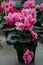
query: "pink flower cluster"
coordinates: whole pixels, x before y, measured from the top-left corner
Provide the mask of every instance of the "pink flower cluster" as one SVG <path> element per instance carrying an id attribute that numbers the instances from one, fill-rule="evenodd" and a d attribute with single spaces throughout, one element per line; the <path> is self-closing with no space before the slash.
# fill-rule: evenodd
<path id="1" fill-rule="evenodd" d="M 36 33 L 33 31 L 31 31 L 31 32 L 33 39 L 37 39 L 38 36 L 37 33 Z"/>
<path id="2" fill-rule="evenodd" d="M 24 2 L 23 6 L 24 8 L 28 8 L 32 7 L 36 9 L 41 9 L 39 10 L 43 11 L 43 3 L 39 4 L 41 5 L 37 4 L 36 6 L 35 1 L 36 0 L 26 0 L 28 1 Z"/>
<path id="3" fill-rule="evenodd" d="M 29 64 L 32 60 L 34 56 L 34 53 L 31 51 L 27 49 L 25 53 L 23 55 L 23 59 L 26 65 L 28 63 Z"/>
<path id="4" fill-rule="evenodd" d="M 7 26 L 8 24 L 11 28 L 14 24 L 15 25 L 17 30 L 25 30 L 23 29 L 31 31 L 32 37 L 35 39 L 37 39 L 37 33 L 36 35 L 33 31 L 32 33 L 32 29 L 34 25 L 36 22 L 36 12 L 34 8 L 31 9 L 31 8 L 27 9 L 23 9 L 21 13 L 19 12 L 18 14 L 17 12 L 13 13 L 9 13 L 8 16 L 4 16 L 5 21 L 6 19 Z"/>
<path id="5" fill-rule="evenodd" d="M 40 5 L 35 5 L 35 9 L 40 9 Z"/>
<path id="6" fill-rule="evenodd" d="M 43 11 L 43 3 L 39 4 L 41 5 L 35 5 L 35 8 L 41 10 L 39 11 Z"/>
<path id="7" fill-rule="evenodd" d="M 30 9 L 32 8 L 28 9 L 23 9 L 21 15 L 19 15 L 20 17 L 19 18 L 20 20 L 19 21 L 15 23 L 16 27 L 16 29 L 21 30 L 25 29 L 26 30 L 31 30 L 36 22 L 36 13 L 35 9 Z M 19 24 L 18 25 L 18 23 L 19 23 Z"/>
<path id="8" fill-rule="evenodd" d="M 13 22 L 12 13 L 9 13 L 8 16 L 4 16 L 5 21 L 6 19 L 6 24 L 10 26 L 11 28 L 13 24 Z"/>
<path id="9" fill-rule="evenodd" d="M 6 8 L 6 12 L 10 11 L 8 10 L 10 9 L 14 9 L 12 8 L 16 5 L 14 1 L 10 1 L 8 2 L 2 2 L 1 5 L 5 10 Z"/>
<path id="10" fill-rule="evenodd" d="M 21 13 L 16 13 L 18 12 L 11 14 L 13 13 L 9 13 L 8 16 L 3 17 L 7 20 L 7 21 L 8 23 L 10 17 L 11 21 L 12 19 L 15 24 L 17 28 L 18 27 L 20 26 L 16 23 L 19 23 L 21 26 L 21 22 L 24 26 L 23 30 L 25 28 L 26 29 L 27 27 L 28 31 L 32 26 L 33 28 L 33 26 L 36 22 L 36 12 L 34 8 L 33 9 L 29 8 L 31 9 L 23 9 Z M 7 19 L 7 18 L 8 18 L 9 19 Z M 19 29 L 18 28 L 18 30 L 19 30 Z M 21 28 L 21 30 L 22 30 L 22 29 Z"/>
<path id="11" fill-rule="evenodd" d="M 35 5 L 35 0 L 26 0 L 28 1 L 24 2 L 23 7 L 26 8 L 34 7 Z"/>

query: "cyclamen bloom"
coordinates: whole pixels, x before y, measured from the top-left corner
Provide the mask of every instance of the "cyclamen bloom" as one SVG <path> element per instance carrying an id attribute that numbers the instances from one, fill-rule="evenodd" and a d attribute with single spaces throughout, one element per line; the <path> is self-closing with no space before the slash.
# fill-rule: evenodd
<path id="1" fill-rule="evenodd" d="M 35 0 L 26 0 L 28 1 L 24 2 L 23 7 L 26 8 L 34 7 L 35 5 Z"/>
<path id="2" fill-rule="evenodd" d="M 29 8 L 30 9 L 23 9 L 21 13 L 19 12 L 18 14 L 17 12 L 13 13 L 9 13 L 7 17 L 5 18 L 7 21 L 11 20 L 9 21 L 12 21 L 15 25 L 17 21 L 17 23 L 20 22 L 18 26 L 16 27 L 19 27 L 18 29 L 19 31 L 20 29 L 19 30 L 21 24 L 21 23 L 25 26 L 23 27 L 22 27 L 21 31 L 23 29 L 29 30 L 33 28 L 33 26 L 36 22 L 36 12 L 34 8 L 33 9 Z M 10 24 L 11 26 L 13 25 L 11 24 Z M 9 16 L 9 14 L 10 14 L 10 15 Z M 7 19 L 8 19 L 9 20 L 7 20 Z"/>
<path id="3" fill-rule="evenodd" d="M 30 7 L 28 1 L 26 1 L 25 3 L 24 1 L 23 7 L 25 8 L 29 8 Z"/>
<path id="4" fill-rule="evenodd" d="M 1 14 L 4 10 L 4 8 L 0 6 L 0 12 Z"/>
<path id="5" fill-rule="evenodd" d="M 8 6 L 14 7 L 16 5 L 14 1 L 9 1 L 8 4 Z"/>
<path id="6" fill-rule="evenodd" d="M 14 7 L 16 5 L 14 1 L 10 1 L 8 2 L 3 2 L 2 1 L 1 6 L 5 8 L 6 5 L 7 9 L 9 7 Z"/>
<path id="7" fill-rule="evenodd" d="M 25 17 L 29 15 L 30 13 L 29 9 L 24 9 L 23 8 L 22 13 Z"/>
<path id="8" fill-rule="evenodd" d="M 17 13 L 16 11 L 14 14 L 13 12 L 12 18 L 13 16 L 14 23 L 19 22 L 24 22 L 24 16 L 19 12 Z"/>
<path id="9" fill-rule="evenodd" d="M 36 10 L 34 8 L 30 8 L 28 9 L 24 9 L 23 8 L 22 13 L 25 17 L 31 14 L 33 17 L 34 18 L 36 18 Z"/>
<path id="10" fill-rule="evenodd" d="M 28 63 L 29 64 L 32 60 L 34 56 L 34 53 L 31 51 L 27 49 L 25 53 L 23 55 L 23 59 L 26 65 Z"/>
<path id="11" fill-rule="evenodd" d="M 40 9 L 40 5 L 35 5 L 35 9 Z"/>
<path id="12" fill-rule="evenodd" d="M 10 14 L 9 12 L 8 16 L 4 16 L 4 20 L 5 19 L 7 24 L 8 24 L 11 28 L 13 24 L 13 20 L 11 12 Z"/>
<path id="13" fill-rule="evenodd" d="M 7 13 L 11 12 L 9 13 L 14 13 L 14 9 L 12 8 L 8 8 L 7 11 Z"/>
<path id="14" fill-rule="evenodd" d="M 36 33 L 32 31 L 31 33 L 33 38 L 33 39 L 37 39 L 38 37 L 37 33 Z"/>
<path id="15" fill-rule="evenodd" d="M 1 7 L 5 8 L 6 2 L 2 2 L 1 5 Z"/>
<path id="16" fill-rule="evenodd" d="M 40 10 L 43 11 L 43 3 L 41 3 L 40 6 Z"/>
<path id="17" fill-rule="evenodd" d="M 10 0 L 7 4 L 6 2 L 6 8 L 7 10 L 5 11 L 9 12 L 10 8 L 13 12 L 13 7 L 15 6 L 15 2 L 11 1 Z"/>
<path id="18" fill-rule="evenodd" d="M 35 22 L 34 17 L 33 19 L 32 15 L 28 15 L 25 19 L 24 23 L 25 25 L 26 30 L 31 30 L 29 29 L 33 28 L 33 26 Z"/>
<path id="19" fill-rule="evenodd" d="M 22 23 L 24 25 L 24 27 L 22 27 L 22 29 L 26 29 L 26 30 L 29 30 L 33 28 L 33 26 L 36 23 L 36 13 L 34 9 L 23 9 L 21 15 L 19 12 L 18 15 L 16 15 L 16 19 L 17 21 L 16 22 L 19 22 Z M 21 27 L 18 25 L 18 27 L 19 27 L 18 30 L 21 30 L 19 29 Z M 17 14 L 17 13 L 16 13 Z M 14 15 L 15 15 L 15 14 Z M 22 16 L 22 17 L 21 17 Z M 15 17 L 14 18 L 15 18 Z M 18 17 L 18 18 L 17 17 Z M 18 19 L 18 20 L 17 19 Z M 17 27 L 17 26 L 16 27 Z"/>
<path id="20" fill-rule="evenodd" d="M 14 1 L 11 1 L 7 2 L 2 2 L 1 5 L 5 10 L 6 8 L 6 12 L 9 12 L 10 8 L 13 9 L 14 6 L 16 5 Z"/>
<path id="21" fill-rule="evenodd" d="M 17 31 L 18 30 L 23 30 L 24 28 L 24 24 L 20 22 L 16 22 L 18 23 L 15 23 Z"/>
<path id="22" fill-rule="evenodd" d="M 17 12 L 13 13 L 13 15 L 12 15 L 14 23 L 18 22 L 20 18 L 20 17 L 19 13 L 15 13 Z"/>

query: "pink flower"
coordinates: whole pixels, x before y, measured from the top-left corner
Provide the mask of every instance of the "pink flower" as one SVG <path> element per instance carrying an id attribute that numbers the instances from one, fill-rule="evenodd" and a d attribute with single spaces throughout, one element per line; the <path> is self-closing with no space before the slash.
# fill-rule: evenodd
<path id="1" fill-rule="evenodd" d="M 35 5 L 35 9 L 40 9 L 40 5 Z"/>
<path id="2" fill-rule="evenodd" d="M 26 17 L 24 22 L 26 30 L 28 30 L 32 29 L 34 24 L 35 24 L 35 21 L 31 14 Z"/>
<path id="3" fill-rule="evenodd" d="M 14 5 L 15 7 L 15 2 L 14 1 L 10 1 L 6 3 L 7 12 L 9 12 L 10 9 L 14 10 L 13 9 Z"/>
<path id="4" fill-rule="evenodd" d="M 26 18 L 27 14 L 28 16 L 30 12 L 29 9 L 24 9 L 23 8 L 22 13 Z"/>
<path id="5" fill-rule="evenodd" d="M 1 14 L 4 10 L 4 8 L 0 6 L 0 12 Z"/>
<path id="6" fill-rule="evenodd" d="M 6 13 L 8 13 L 11 7 L 13 9 L 14 6 L 16 5 L 14 1 L 10 1 L 8 2 L 2 2 L 1 5 L 5 10 L 6 8 Z"/>
<path id="7" fill-rule="evenodd" d="M 36 33 L 32 31 L 31 33 L 33 38 L 33 39 L 37 39 L 38 37 L 37 33 Z"/>
<path id="8" fill-rule="evenodd" d="M 19 13 L 13 13 L 13 17 L 12 15 L 14 22 L 14 23 L 18 22 L 20 18 L 18 17 L 20 17 Z"/>
<path id="9" fill-rule="evenodd" d="M 4 9 L 6 12 L 7 14 L 8 8 L 8 4 L 5 3 L 7 2 L 2 2 L 1 5 Z"/>
<path id="10" fill-rule="evenodd" d="M 36 23 L 36 11 L 35 11 L 33 7 L 33 9 L 29 8 L 30 9 L 23 9 L 22 13 L 15 13 L 13 14 L 13 18 L 14 22 L 19 22 L 23 23 L 25 29 L 28 30 L 32 29 L 34 24 Z"/>
<path id="11" fill-rule="evenodd" d="M 24 24 L 20 22 L 16 22 L 15 25 L 16 25 L 16 29 L 19 30 L 23 30 L 24 28 Z"/>
<path id="12" fill-rule="evenodd" d="M 32 14 L 33 18 L 36 18 L 36 10 L 34 8 L 30 8 L 29 11 L 30 14 Z"/>
<path id="13" fill-rule="evenodd" d="M 11 14 L 13 12 L 14 14 L 13 7 L 11 8 L 12 7 L 8 7 L 7 9 L 6 7 L 6 12 L 9 13 L 9 10 Z"/>
<path id="14" fill-rule="evenodd" d="M 23 7 L 25 8 L 29 8 L 29 4 L 27 0 L 25 3 L 24 1 Z"/>
<path id="15" fill-rule="evenodd" d="M 2 2 L 1 5 L 4 9 L 5 8 L 6 2 Z"/>
<path id="16" fill-rule="evenodd" d="M 12 15 L 14 22 L 14 23 L 19 22 L 24 22 L 24 16 L 20 13 L 15 13 L 17 12 L 13 13 L 13 17 Z"/>
<path id="17" fill-rule="evenodd" d="M 5 19 L 7 24 L 8 24 L 11 28 L 13 24 L 13 20 L 11 12 L 10 14 L 9 12 L 8 16 L 4 16 L 4 20 Z"/>
<path id="18" fill-rule="evenodd" d="M 23 55 L 23 59 L 26 64 L 28 63 L 29 64 L 32 60 L 34 56 L 33 52 L 28 50 L 28 48 L 25 53 Z"/>
<path id="19" fill-rule="evenodd" d="M 16 5 L 14 1 L 10 1 L 8 2 L 3 2 L 2 1 L 1 6 L 4 7 L 6 6 L 7 8 L 10 7 L 14 7 Z"/>
<path id="20" fill-rule="evenodd" d="M 8 6 L 13 7 L 16 5 L 14 1 L 10 1 L 6 4 L 8 4 Z"/>
<path id="21" fill-rule="evenodd" d="M 33 17 L 34 18 L 36 18 L 36 11 L 33 7 L 32 9 L 30 8 L 28 9 L 24 9 L 23 8 L 22 13 L 25 17 L 31 14 Z"/>
<path id="22" fill-rule="evenodd" d="M 41 3 L 40 6 L 40 10 L 43 11 L 43 3 Z"/>
<path id="23" fill-rule="evenodd" d="M 36 11 L 33 7 L 33 9 L 29 8 L 30 9 L 23 9 L 21 13 L 18 12 L 17 14 L 17 12 L 13 13 L 9 13 L 7 14 L 9 15 L 4 17 L 10 26 L 12 26 L 14 23 L 16 25 L 16 29 L 21 30 L 23 30 L 25 27 L 25 30 L 30 30 L 28 31 L 32 30 L 33 27 L 36 22 Z M 12 24 L 11 25 L 11 23 L 12 23 Z M 17 29 L 17 27 L 18 27 L 18 28 Z"/>
<path id="24" fill-rule="evenodd" d="M 23 7 L 26 8 L 34 7 L 35 5 L 35 1 L 33 0 L 26 0 L 28 1 L 24 2 Z"/>

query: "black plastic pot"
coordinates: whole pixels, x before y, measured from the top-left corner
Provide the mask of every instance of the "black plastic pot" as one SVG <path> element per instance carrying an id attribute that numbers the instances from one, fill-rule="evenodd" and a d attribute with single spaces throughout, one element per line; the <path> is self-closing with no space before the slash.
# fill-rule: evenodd
<path id="1" fill-rule="evenodd" d="M 34 44 L 32 41 L 28 43 L 18 43 L 14 44 L 14 48 L 15 48 L 17 52 L 18 60 L 20 63 L 24 63 L 23 56 L 24 52 L 28 49 L 34 53 L 34 57 L 31 62 L 34 62 L 35 58 L 35 54 L 37 45 L 37 42 L 35 46 L 35 42 Z M 25 51 L 24 49 L 25 47 Z"/>

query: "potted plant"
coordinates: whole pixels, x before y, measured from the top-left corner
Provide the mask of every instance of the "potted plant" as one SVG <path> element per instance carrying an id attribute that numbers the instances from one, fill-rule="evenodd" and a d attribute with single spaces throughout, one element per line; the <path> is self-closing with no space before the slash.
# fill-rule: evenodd
<path id="1" fill-rule="evenodd" d="M 37 46 L 37 40 L 38 36 L 36 32 L 34 32 L 33 28 L 36 22 L 36 12 L 35 8 L 24 8 L 20 11 L 22 12 L 12 12 L 14 13 L 9 12 L 8 15 L 4 16 L 4 18 L 6 21 L 6 25 L 9 25 L 12 29 L 13 24 L 14 26 L 14 38 L 13 36 L 11 37 L 14 41 L 14 48 L 16 49 L 18 57 L 18 61 L 24 63 L 32 63 L 30 62 L 34 61 L 36 48 Z"/>
<path id="2" fill-rule="evenodd" d="M 43 39 L 43 3 L 39 4 L 35 4 L 35 1 L 31 1 L 33 0 L 24 2 L 23 7 L 26 8 L 35 8 L 36 9 L 36 13 L 37 17 L 36 15 L 37 21 L 35 25 L 35 31 L 39 32 L 38 33 L 38 38 L 42 43 Z M 9 36 L 9 39 L 11 37 L 11 33 Z M 7 41 L 11 43 L 13 43 L 9 41 L 11 40 Z M 28 3 L 29 1 L 29 5 Z M 32 3 L 33 3 L 33 4 L 32 5 Z M 30 4 L 31 4 L 31 5 L 30 6 Z M 18 6 L 18 8 L 19 8 L 19 7 Z M 42 33 L 42 34 L 41 35 L 41 33 Z"/>
<path id="3" fill-rule="evenodd" d="M 8 15 L 4 16 L 5 23 L 5 27 L 8 26 L 6 27 L 10 27 L 10 29 L 8 28 L 6 29 L 11 30 L 13 29 L 14 31 L 11 36 L 10 33 L 8 34 L 10 35 L 9 42 L 10 40 L 13 44 L 14 43 L 14 48 L 15 48 L 17 52 L 18 60 L 19 62 L 28 64 L 32 62 L 34 62 L 36 49 L 37 45 L 38 37 L 38 33 L 37 35 L 36 30 L 38 30 L 35 26 L 35 25 L 37 21 L 37 16 L 36 5 L 34 0 L 26 0 L 28 1 L 24 2 L 23 7 L 21 10 L 14 9 L 16 10 L 14 12 L 12 5 L 11 7 L 10 9 L 8 5 L 7 4 L 8 8 L 7 14 Z M 12 4 L 11 2 L 12 2 L 11 0 L 9 4 L 11 3 Z M 6 12 L 6 7 L 5 10 Z M 13 3 L 14 3 L 15 2 L 13 2 Z M 13 41 L 13 42 L 12 42 L 12 41 Z"/>

